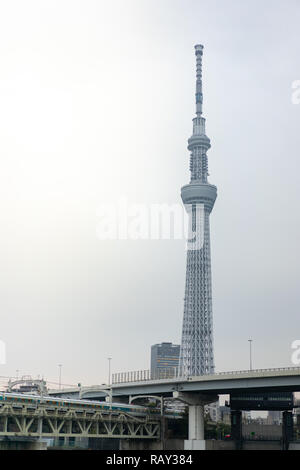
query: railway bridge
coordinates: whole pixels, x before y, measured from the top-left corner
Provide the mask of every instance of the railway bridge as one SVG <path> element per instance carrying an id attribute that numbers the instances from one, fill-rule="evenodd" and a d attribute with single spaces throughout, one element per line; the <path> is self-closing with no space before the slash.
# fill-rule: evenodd
<path id="1" fill-rule="evenodd" d="M 160 419 L 148 415 L 138 416 L 119 410 L 99 410 L 91 406 L 87 409 L 81 408 L 74 404 L 64 404 L 59 400 L 54 404 L 40 403 L 33 404 L 27 403 L 25 398 L 24 403 L 5 401 L 0 402 L 0 437 L 21 438 L 57 438 L 82 437 L 130 439 L 160 439 Z"/>

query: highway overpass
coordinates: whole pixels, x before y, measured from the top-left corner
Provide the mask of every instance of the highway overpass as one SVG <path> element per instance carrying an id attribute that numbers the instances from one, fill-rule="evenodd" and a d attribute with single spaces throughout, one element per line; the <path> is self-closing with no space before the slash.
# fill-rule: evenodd
<path id="1" fill-rule="evenodd" d="M 147 378 L 143 378 L 137 379 L 138 373 L 128 373 L 128 377 L 132 377 L 132 380 L 126 380 L 126 375 L 123 375 L 124 380 L 114 383 L 109 386 L 105 384 L 56 390 L 50 390 L 48 394 L 57 396 L 80 397 L 87 399 L 104 399 L 111 392 L 113 399 L 125 398 L 136 395 L 160 395 L 166 397 L 172 397 L 174 392 L 195 393 L 203 395 L 214 400 L 216 395 L 229 394 L 233 392 L 258 391 L 281 391 L 300 392 L 300 367 L 291 367 L 289 368 L 263 369 L 255 370 L 224 372 L 209 375 L 185 377 L 178 377 L 152 380 Z"/>

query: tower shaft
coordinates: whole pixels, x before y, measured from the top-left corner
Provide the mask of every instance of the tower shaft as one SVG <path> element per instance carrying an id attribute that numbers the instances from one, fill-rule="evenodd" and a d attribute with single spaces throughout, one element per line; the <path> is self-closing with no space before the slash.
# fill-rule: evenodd
<path id="1" fill-rule="evenodd" d="M 210 147 L 210 141 L 205 132 L 205 120 L 202 116 L 202 105 L 203 101 L 202 88 L 202 62 L 203 46 L 195 45 L 196 61 L 196 116 L 193 120 L 193 133 L 188 142 L 188 148 L 190 152 L 190 166 L 191 178 L 190 183 L 181 188 L 181 196 L 189 217 L 189 231 L 187 247 L 186 282 L 185 286 L 184 309 L 180 358 L 180 371 L 185 375 L 199 375 L 214 373 L 213 330 L 211 273 L 210 233 L 209 215 L 213 208 L 217 194 L 217 188 L 207 182 L 208 173 L 207 152 Z"/>

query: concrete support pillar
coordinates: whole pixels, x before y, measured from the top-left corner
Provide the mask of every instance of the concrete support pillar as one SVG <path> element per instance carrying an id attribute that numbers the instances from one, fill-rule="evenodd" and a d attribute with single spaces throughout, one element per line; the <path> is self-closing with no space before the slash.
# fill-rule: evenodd
<path id="1" fill-rule="evenodd" d="M 243 442 L 242 433 L 242 411 L 238 410 L 231 410 L 231 433 L 232 437 L 235 442 L 236 449 L 238 450 L 242 449 L 242 440 Z"/>
<path id="2" fill-rule="evenodd" d="M 189 408 L 189 432 L 188 439 L 191 440 L 195 439 L 198 440 L 204 440 L 204 406 L 202 405 L 190 405 Z"/>
<path id="3" fill-rule="evenodd" d="M 283 450 L 288 450 L 289 448 L 289 444 L 293 439 L 293 419 L 292 412 L 288 411 L 284 411 L 282 414 L 282 446 Z"/>
<path id="4" fill-rule="evenodd" d="M 173 392 L 173 397 L 180 400 L 188 405 L 189 413 L 189 431 L 188 440 L 184 440 L 184 450 L 206 450 L 206 442 L 204 438 L 204 405 L 209 403 L 216 402 L 219 398 L 216 396 L 207 396 L 200 394 L 176 391 Z"/>

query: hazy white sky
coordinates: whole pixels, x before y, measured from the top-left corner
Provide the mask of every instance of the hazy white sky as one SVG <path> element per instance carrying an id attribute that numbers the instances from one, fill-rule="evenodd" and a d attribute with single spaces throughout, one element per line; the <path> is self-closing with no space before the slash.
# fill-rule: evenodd
<path id="1" fill-rule="evenodd" d="M 187 139 L 191 135 L 194 112 L 195 72 L 194 43 L 204 43 L 204 113 L 212 146 L 209 155 L 210 182 L 218 186 L 218 197 L 211 219 L 213 294 L 216 370 L 245 369 L 249 365 L 248 338 L 253 338 L 253 364 L 256 368 L 291 366 L 291 341 L 300 339 L 299 316 L 299 236 L 300 232 L 299 189 L 300 105 L 292 104 L 292 81 L 300 79 L 299 1 L 177 0 L 52 0 L 0 1 L 0 147 L 1 163 L 0 180 L 1 228 L 0 237 L 1 275 L 0 284 L 1 338 L 7 344 L 7 365 L 1 365 L 0 375 L 14 375 L 17 368 L 23 374 L 42 375 L 57 381 L 59 363 L 63 364 L 62 378 L 65 383 L 95 383 L 107 380 L 107 357 L 112 356 L 112 372 L 149 368 L 151 344 L 163 341 L 180 342 L 185 275 L 185 241 L 100 241 L 96 235 L 98 207 L 104 203 L 115 203 L 124 195 L 133 203 L 180 203 L 180 187 L 189 181 Z"/>

